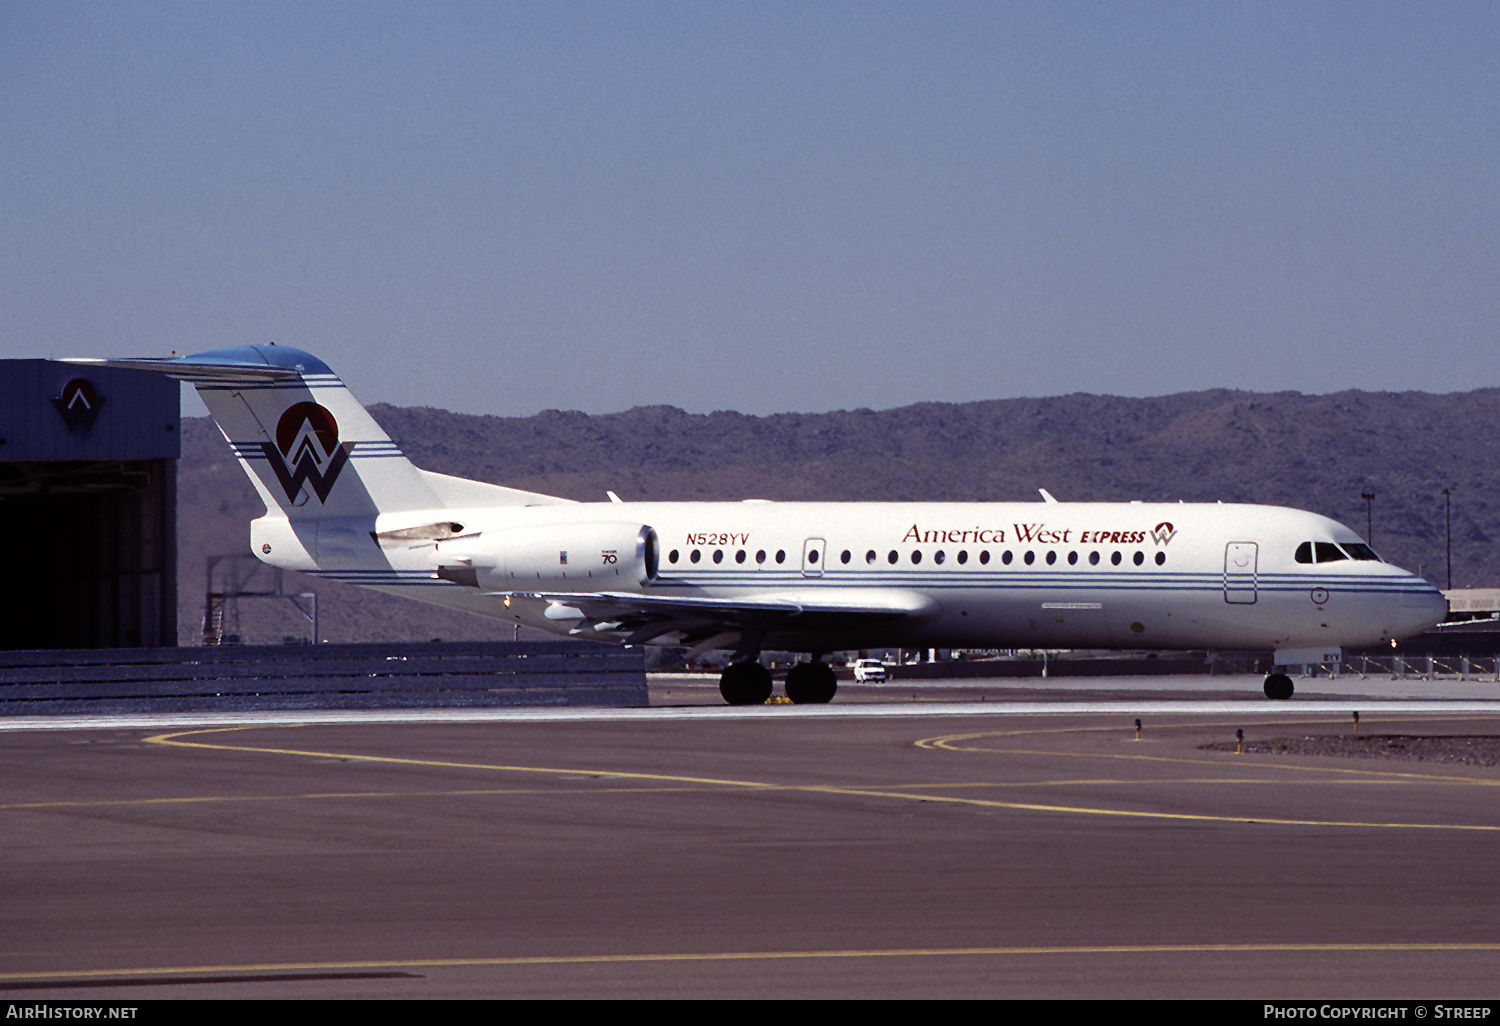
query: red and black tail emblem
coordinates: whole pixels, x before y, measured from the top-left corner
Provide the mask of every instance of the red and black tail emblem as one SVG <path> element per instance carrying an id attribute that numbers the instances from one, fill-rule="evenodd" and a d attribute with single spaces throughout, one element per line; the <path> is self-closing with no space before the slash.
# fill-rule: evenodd
<path id="1" fill-rule="evenodd" d="M 304 484 L 309 484 L 321 502 L 326 502 L 332 487 L 348 459 L 350 445 L 339 445 L 337 421 L 327 409 L 314 402 L 302 402 L 292 406 L 283 413 L 276 427 L 276 444 L 261 443 L 266 456 L 290 502 L 294 502 Z"/>

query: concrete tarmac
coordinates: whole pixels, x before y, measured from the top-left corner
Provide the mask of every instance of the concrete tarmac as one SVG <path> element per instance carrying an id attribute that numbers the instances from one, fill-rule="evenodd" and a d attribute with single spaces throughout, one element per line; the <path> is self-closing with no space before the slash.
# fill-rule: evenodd
<path id="1" fill-rule="evenodd" d="M 265 715 L 4 724 L 0 737 L 0 990 L 7 1000 L 147 1000 L 171 997 L 1014 997 L 1471 1000 L 1496 997 L 1500 950 L 1500 769 L 1373 760 L 1236 754 L 1204 748 L 1216 742 L 1353 731 L 1350 705 L 1361 706 L 1360 732 L 1500 735 L 1500 688 L 1430 681 L 1422 694 L 1315 694 L 1304 680 L 1292 702 L 1255 701 L 1258 678 L 1145 679 L 1016 693 L 1013 682 L 963 682 L 961 691 L 845 687 L 830 707 L 694 708 L 713 683 L 653 682 L 653 701 L 680 708 L 403 714 Z"/>

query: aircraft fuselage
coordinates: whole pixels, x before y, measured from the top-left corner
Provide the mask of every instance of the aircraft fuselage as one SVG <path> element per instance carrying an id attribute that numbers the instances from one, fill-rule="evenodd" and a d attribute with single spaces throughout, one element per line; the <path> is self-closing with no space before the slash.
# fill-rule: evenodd
<path id="1" fill-rule="evenodd" d="M 736 502 L 586 503 L 423 471 L 413 465 L 321 359 L 288 347 L 251 346 L 173 358 L 79 361 L 164 373 L 195 384 L 268 510 L 252 526 L 252 551 L 273 565 L 577 637 L 731 650 L 720 688 L 732 704 L 763 702 L 772 679 L 757 657 L 766 648 L 808 652 L 815 658 L 788 671 L 785 689 L 793 701 L 828 702 L 836 686 L 822 653 L 859 648 L 1038 648 L 1273 649 L 1275 662 L 1288 665 L 1337 659 L 1341 649 L 1411 636 L 1442 620 L 1447 603 L 1426 581 L 1383 562 L 1349 528 L 1310 512 L 1256 505 L 1054 502 L 974 504 Z M 1273 672 L 1264 689 L 1271 698 L 1291 695 L 1290 678 Z"/>
<path id="2" fill-rule="evenodd" d="M 816 603 L 831 598 L 905 601 L 908 614 L 874 622 L 843 625 L 815 612 L 767 627 L 764 647 L 826 651 L 874 647 L 1331 649 L 1379 643 L 1420 631 L 1443 617 L 1443 596 L 1420 578 L 1378 560 L 1349 558 L 1299 564 L 1294 555 L 1302 543 L 1360 545 L 1355 533 L 1326 517 L 1286 508 L 1232 504 L 1018 503 L 1013 504 L 698 502 L 578 504 L 444 511 L 464 528 L 456 538 L 385 547 L 381 554 L 396 575 L 427 574 L 421 583 L 400 584 L 395 576 L 326 567 L 321 573 L 562 633 L 598 634 L 589 618 L 549 618 L 544 594 L 597 592 Z M 492 572 L 472 587 L 429 578 L 440 565 L 497 566 L 507 537 L 531 527 L 552 531 L 570 522 L 584 529 L 560 565 L 549 546 L 542 560 Z M 653 529 L 658 549 L 652 575 L 607 541 L 588 549 L 588 529 L 617 524 L 619 538 L 640 526 Z"/>

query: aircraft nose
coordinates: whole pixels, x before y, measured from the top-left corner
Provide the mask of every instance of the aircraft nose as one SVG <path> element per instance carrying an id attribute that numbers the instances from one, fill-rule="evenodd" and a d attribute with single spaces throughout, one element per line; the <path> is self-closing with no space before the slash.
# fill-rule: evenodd
<path id="1" fill-rule="evenodd" d="M 1403 595 L 1401 613 L 1403 636 L 1418 634 L 1435 626 L 1446 618 L 1449 611 L 1448 602 L 1444 595 L 1425 581 L 1411 576 L 1420 585 Z"/>

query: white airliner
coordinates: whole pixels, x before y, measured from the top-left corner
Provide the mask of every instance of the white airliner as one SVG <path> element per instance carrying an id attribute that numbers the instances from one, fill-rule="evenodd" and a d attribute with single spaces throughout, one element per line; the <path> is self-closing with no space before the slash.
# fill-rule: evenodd
<path id="1" fill-rule="evenodd" d="M 272 565 L 586 639 L 734 650 L 720 687 L 729 704 L 763 703 L 772 693 L 772 675 L 757 661 L 762 648 L 811 654 L 786 674 L 785 691 L 793 702 L 827 702 L 837 687 L 825 653 L 864 648 L 1057 648 L 1273 650 L 1277 666 L 1337 661 L 1344 647 L 1385 643 L 1423 631 L 1445 617 L 1446 600 L 1424 580 L 1382 561 L 1353 531 L 1323 516 L 1286 508 L 1231 504 L 1068 503 L 955 503 L 619 502 L 584 503 L 418 470 L 328 368 L 314 356 L 286 347 L 257 345 L 177 358 L 73 361 L 159 372 L 194 383 L 267 507 L 250 529 L 254 553 Z M 1268 697 L 1290 697 L 1291 678 L 1277 671 L 1265 678 Z"/>

